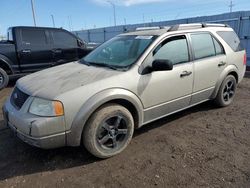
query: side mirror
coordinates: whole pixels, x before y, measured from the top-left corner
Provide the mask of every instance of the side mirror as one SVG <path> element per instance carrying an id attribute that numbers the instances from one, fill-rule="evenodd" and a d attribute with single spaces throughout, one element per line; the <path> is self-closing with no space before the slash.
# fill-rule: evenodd
<path id="1" fill-rule="evenodd" d="M 154 60 L 152 64 L 152 71 L 168 71 L 173 69 L 173 65 L 171 61 L 169 60 L 164 60 L 156 59 L 158 60 Z"/>
<path id="2" fill-rule="evenodd" d="M 83 47 L 84 45 L 83 41 L 79 39 L 77 39 L 77 43 L 78 47 Z"/>
<path id="3" fill-rule="evenodd" d="M 156 59 L 158 60 L 154 60 L 151 67 L 146 67 L 142 72 L 142 74 L 148 74 L 155 71 L 169 71 L 173 69 L 173 64 L 170 60 Z"/>

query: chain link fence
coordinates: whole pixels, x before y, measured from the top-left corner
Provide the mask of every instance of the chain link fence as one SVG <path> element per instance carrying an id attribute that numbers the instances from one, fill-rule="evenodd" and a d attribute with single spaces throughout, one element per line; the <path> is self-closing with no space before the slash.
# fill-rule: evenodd
<path id="1" fill-rule="evenodd" d="M 240 38 L 243 46 L 247 51 L 247 58 L 248 62 L 247 65 L 250 66 L 250 11 L 241 11 L 239 12 L 235 12 L 216 15 L 199 17 L 190 18 L 174 20 L 157 22 L 146 23 L 142 24 L 124 25 L 113 27 L 107 27 L 103 28 L 93 29 L 78 31 L 73 31 L 77 36 L 88 42 L 102 43 L 121 33 L 133 31 L 139 27 L 144 27 L 163 26 L 180 24 L 195 23 L 204 23 L 202 22 L 211 23 L 221 23 L 230 25 L 236 32 Z"/>

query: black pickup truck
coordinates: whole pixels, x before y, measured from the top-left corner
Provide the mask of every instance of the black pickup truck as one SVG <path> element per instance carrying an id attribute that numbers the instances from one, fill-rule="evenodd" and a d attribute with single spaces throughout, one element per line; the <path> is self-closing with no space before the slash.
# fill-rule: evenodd
<path id="1" fill-rule="evenodd" d="M 56 28 L 36 27 L 25 27 L 12 27 L 8 29 L 7 36 L 7 41 L 0 41 L 0 90 L 8 84 L 9 78 L 21 76 L 53 66 L 77 60 L 81 58 L 90 52 L 94 48 L 92 47 L 88 48 L 87 43 L 83 41 L 73 34 L 63 29 Z"/>

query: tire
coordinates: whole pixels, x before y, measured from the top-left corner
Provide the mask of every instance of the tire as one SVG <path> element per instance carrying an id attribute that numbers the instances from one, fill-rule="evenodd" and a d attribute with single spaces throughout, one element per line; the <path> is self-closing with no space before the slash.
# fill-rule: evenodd
<path id="1" fill-rule="evenodd" d="M 237 87 L 237 83 L 235 77 L 231 75 L 228 75 L 224 80 L 221 85 L 217 95 L 215 99 L 215 103 L 220 107 L 224 107 L 230 105 L 232 103 L 235 96 L 236 89 Z"/>
<path id="2" fill-rule="evenodd" d="M 0 69 L 0 90 L 1 90 L 7 86 L 9 82 L 9 77 L 5 71 L 1 68 Z"/>
<path id="3" fill-rule="evenodd" d="M 133 135 L 134 129 L 134 121 L 132 116 L 130 112 L 124 107 L 120 105 L 116 104 L 107 104 L 102 107 L 95 112 L 93 114 L 88 121 L 84 128 L 82 138 L 83 144 L 88 151 L 93 155 L 99 158 L 107 158 L 111 157 L 120 153 L 127 147 L 131 140 Z"/>

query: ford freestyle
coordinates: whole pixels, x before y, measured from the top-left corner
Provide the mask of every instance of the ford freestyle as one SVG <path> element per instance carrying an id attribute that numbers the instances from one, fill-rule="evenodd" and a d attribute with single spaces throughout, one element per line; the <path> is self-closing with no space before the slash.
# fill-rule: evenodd
<path id="1" fill-rule="evenodd" d="M 101 45 L 81 60 L 51 68 L 26 76 L 18 80 L 12 93 L 3 107 L 3 111 L 6 123 L 17 135 L 23 141 L 34 146 L 47 149 L 68 146 L 78 146 L 83 144 L 90 153 L 101 158 L 107 158 L 115 155 L 123 151 L 131 140 L 135 129 L 158 119 L 212 99 L 218 106 L 223 107 L 230 105 L 233 101 L 237 86 L 243 78 L 246 67 L 246 52 L 241 47 L 239 38 L 229 26 L 221 24 L 185 24 L 159 28 L 140 28 L 136 31 L 119 35 Z"/>

